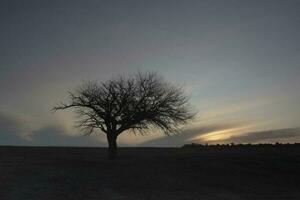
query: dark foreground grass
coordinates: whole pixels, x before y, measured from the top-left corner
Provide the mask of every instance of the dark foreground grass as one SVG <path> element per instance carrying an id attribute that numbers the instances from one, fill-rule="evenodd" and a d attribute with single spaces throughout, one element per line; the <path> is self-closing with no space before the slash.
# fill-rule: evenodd
<path id="1" fill-rule="evenodd" d="M 247 199 L 251 200 L 260 199 L 300 199 L 300 146 L 280 146 L 276 147 L 255 147 L 233 148 L 226 147 L 218 148 L 120 148 L 120 160 L 106 160 L 106 149 L 100 148 L 15 147 L 0 147 L 0 200 L 57 200 L 68 199 L 72 200 L 87 199 L 118 199 L 129 200 L 158 199 L 217 200 L 229 199 L 234 200 Z"/>

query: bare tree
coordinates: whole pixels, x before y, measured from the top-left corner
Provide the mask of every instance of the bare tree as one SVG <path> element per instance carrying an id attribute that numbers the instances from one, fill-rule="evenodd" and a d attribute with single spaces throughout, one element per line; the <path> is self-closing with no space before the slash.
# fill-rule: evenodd
<path id="1" fill-rule="evenodd" d="M 75 91 L 69 93 L 69 103 L 61 103 L 52 109 L 55 111 L 74 107 L 81 120 L 78 125 L 87 134 L 91 134 L 95 129 L 99 129 L 107 135 L 109 149 L 108 154 L 109 158 L 113 159 L 117 157 L 117 137 L 126 130 L 130 130 L 136 133 L 144 134 L 153 129 L 158 128 L 162 130 L 166 135 L 177 132 L 179 127 L 184 124 L 196 114 L 192 112 L 188 104 L 188 99 L 182 88 L 167 83 L 163 78 L 152 72 L 146 73 L 138 73 L 130 77 L 121 76 L 102 83 L 92 82 L 85 83 Z"/>

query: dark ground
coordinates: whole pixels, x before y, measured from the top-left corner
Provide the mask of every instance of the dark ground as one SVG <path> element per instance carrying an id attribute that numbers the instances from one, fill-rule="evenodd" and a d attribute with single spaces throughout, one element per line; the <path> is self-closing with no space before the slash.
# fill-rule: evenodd
<path id="1" fill-rule="evenodd" d="M 106 159 L 106 149 L 100 148 L 26 147 L 0 147 L 0 200 L 28 200 L 95 199 L 150 200 L 171 199 L 204 200 L 227 199 L 234 200 L 247 199 L 251 200 L 260 199 L 300 199 L 300 146 L 237 147 L 203 148 L 120 148 L 120 159 L 114 161 Z"/>

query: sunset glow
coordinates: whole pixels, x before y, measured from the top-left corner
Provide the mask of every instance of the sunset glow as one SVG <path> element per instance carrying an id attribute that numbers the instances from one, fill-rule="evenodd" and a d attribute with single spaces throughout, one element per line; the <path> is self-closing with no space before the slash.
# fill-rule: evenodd
<path id="1" fill-rule="evenodd" d="M 261 142 L 277 140 L 281 141 L 300 142 L 300 135 L 297 131 L 300 126 L 300 69 L 299 65 L 300 27 L 299 5 L 297 1 L 192 1 L 188 3 L 181 1 L 133 1 L 120 3 L 97 1 L 51 1 L 45 2 L 33 1 L 14 3 L 5 1 L 0 4 L 1 16 L 0 50 L 1 54 L 0 65 L 0 124 L 1 128 L 0 145 L 72 145 L 105 146 L 105 135 L 97 130 L 92 137 L 83 139 L 80 129 L 75 127 L 75 122 L 80 119 L 72 112 L 53 114 L 50 110 L 56 103 L 67 100 L 67 92 L 90 80 L 105 81 L 120 74 L 125 76 L 141 71 L 155 71 L 172 84 L 183 86 L 189 96 L 192 109 L 198 112 L 197 118 L 182 128 L 181 132 L 166 143 L 163 133 L 155 130 L 146 136 L 127 134 L 122 135 L 118 141 L 121 146 L 142 145 L 179 146 L 191 141 L 204 142 Z M 262 138 L 257 133 L 262 131 L 271 131 Z M 288 131 L 282 135 L 277 132 L 283 129 Z M 239 128 L 252 125 L 251 129 Z M 251 136 L 243 137 L 251 131 Z"/>

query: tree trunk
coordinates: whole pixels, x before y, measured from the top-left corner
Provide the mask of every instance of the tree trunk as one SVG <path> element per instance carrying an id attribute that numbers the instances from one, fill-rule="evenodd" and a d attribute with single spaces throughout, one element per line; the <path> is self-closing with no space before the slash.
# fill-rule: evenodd
<path id="1" fill-rule="evenodd" d="M 107 133 L 108 147 L 108 158 L 111 159 L 116 159 L 117 157 L 117 135 L 114 133 Z"/>

